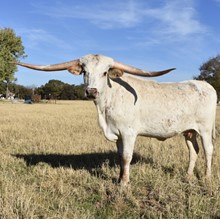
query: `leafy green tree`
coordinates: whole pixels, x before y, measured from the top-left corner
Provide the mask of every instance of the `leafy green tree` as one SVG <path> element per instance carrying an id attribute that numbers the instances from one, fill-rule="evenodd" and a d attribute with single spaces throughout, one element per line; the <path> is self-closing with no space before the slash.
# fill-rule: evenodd
<path id="1" fill-rule="evenodd" d="M 211 58 L 209 60 L 202 64 L 199 70 L 200 70 L 200 72 L 199 76 L 195 77 L 194 78 L 194 79 L 199 80 L 204 80 L 211 84 L 215 89 L 217 93 L 218 97 L 219 100 L 220 96 L 220 55 L 215 56 L 217 57 Z"/>
<path id="2" fill-rule="evenodd" d="M 8 87 L 11 82 L 16 80 L 15 79 L 14 74 L 17 70 L 17 65 L 13 64 L 9 62 L 14 62 L 18 60 L 19 58 L 24 57 L 25 57 L 24 47 L 22 43 L 21 37 L 17 36 L 13 30 L 9 28 L 3 28 L 5 29 L 0 29 L 0 82 L 4 82 L 6 85 L 6 96 L 7 98 Z"/>
<path id="3" fill-rule="evenodd" d="M 80 100 L 85 99 L 85 96 L 84 85 L 73 85 L 65 84 L 63 87 L 62 93 L 61 95 L 61 99 L 66 100 Z"/>
<path id="4" fill-rule="evenodd" d="M 75 92 L 76 99 L 80 99 L 81 100 L 85 99 L 85 85 L 83 84 L 79 85 L 76 85 L 74 89 L 74 94 Z"/>
<path id="5" fill-rule="evenodd" d="M 0 81 L 0 94 L 5 94 L 6 88 L 6 86 L 4 82 L 2 81 Z"/>
<path id="6" fill-rule="evenodd" d="M 75 94 L 75 86 L 73 85 L 68 84 L 64 84 L 63 89 L 61 94 L 60 99 L 65 100 L 73 100 L 77 99 L 76 95 Z"/>
<path id="7" fill-rule="evenodd" d="M 35 93 L 41 96 L 42 99 L 46 99 L 46 96 L 44 90 L 44 85 L 43 85 L 39 87 L 38 86 L 35 90 Z"/>
<path id="8" fill-rule="evenodd" d="M 45 84 L 45 86 L 43 88 L 45 94 L 47 98 L 60 99 L 61 94 L 63 89 L 64 84 L 65 83 L 59 80 L 49 80 L 49 82 Z"/>

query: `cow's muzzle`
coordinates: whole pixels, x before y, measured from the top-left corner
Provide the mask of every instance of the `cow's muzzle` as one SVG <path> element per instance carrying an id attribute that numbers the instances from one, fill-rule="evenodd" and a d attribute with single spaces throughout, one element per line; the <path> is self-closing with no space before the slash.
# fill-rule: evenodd
<path id="1" fill-rule="evenodd" d="M 85 92 L 87 98 L 92 99 L 94 99 L 98 96 L 98 92 L 96 88 L 87 88 Z"/>

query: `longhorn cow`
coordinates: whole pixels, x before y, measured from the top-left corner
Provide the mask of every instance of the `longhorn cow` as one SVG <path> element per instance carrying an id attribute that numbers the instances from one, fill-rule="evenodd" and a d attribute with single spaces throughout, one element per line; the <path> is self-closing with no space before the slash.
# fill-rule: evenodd
<path id="1" fill-rule="evenodd" d="M 119 181 L 122 185 L 126 185 L 129 181 L 129 168 L 132 158 L 135 141 L 138 135 L 156 138 L 162 140 L 172 137 L 183 132 L 189 151 L 189 157 L 188 174 L 192 176 L 199 149 L 197 139 L 197 134 L 200 134 L 206 158 L 206 176 L 211 177 L 211 166 L 213 150 L 213 145 L 212 141 L 215 136 L 215 120 L 217 96 L 213 87 L 204 81 L 191 80 L 177 83 L 159 83 L 152 81 L 148 81 L 129 75 L 136 75 L 146 77 L 160 76 L 175 69 L 170 69 L 162 71 L 151 72 L 142 70 L 116 61 L 111 58 L 100 55 L 87 55 L 79 59 L 59 64 L 49 65 L 35 65 L 23 63 L 16 64 L 36 70 L 49 71 L 67 70 L 76 75 L 83 74 L 86 87 L 85 95 L 89 98 L 93 99 L 97 110 L 99 123 L 107 139 L 116 143 L 120 160 L 120 172 Z"/>

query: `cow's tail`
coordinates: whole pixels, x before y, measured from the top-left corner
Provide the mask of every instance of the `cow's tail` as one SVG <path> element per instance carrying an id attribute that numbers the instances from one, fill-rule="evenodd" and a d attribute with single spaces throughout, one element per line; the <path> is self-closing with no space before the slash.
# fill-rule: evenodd
<path id="1" fill-rule="evenodd" d="M 217 97 L 217 93 L 215 89 L 213 87 L 214 93 L 213 91 L 214 95 L 214 99 L 213 97 L 214 101 L 213 103 L 214 105 L 214 109 L 213 107 L 214 113 L 213 112 L 214 117 L 213 115 L 213 120 L 212 135 L 212 140 L 214 141 L 216 137 L 216 120 L 217 106 L 217 102 L 218 98 Z"/>
<path id="2" fill-rule="evenodd" d="M 212 140 L 214 141 L 216 137 L 216 116 L 217 108 L 217 104 L 215 104 L 215 109 L 213 115 L 214 113 L 213 119 L 212 134 Z M 217 95 L 216 97 L 216 103 L 217 101 Z"/>
<path id="3" fill-rule="evenodd" d="M 214 141 L 216 137 L 216 133 L 215 122 L 215 118 L 213 122 L 212 134 L 212 138 Z"/>

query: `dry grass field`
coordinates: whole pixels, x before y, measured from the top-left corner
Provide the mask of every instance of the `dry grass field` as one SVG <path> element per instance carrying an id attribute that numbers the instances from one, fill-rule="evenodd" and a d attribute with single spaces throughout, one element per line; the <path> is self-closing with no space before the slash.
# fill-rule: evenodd
<path id="1" fill-rule="evenodd" d="M 122 188 L 116 184 L 119 172 L 115 144 L 106 140 L 98 126 L 95 105 L 91 102 L 74 101 L 76 102 L 57 102 L 57 104 L 35 104 L 31 105 L 4 103 L 0 102 L 0 219 L 40 219 L 109 218 L 209 218 L 215 219 L 220 218 L 220 108 L 218 108 L 217 121 L 217 138 L 215 142 L 215 151 L 213 159 L 213 174 L 212 181 L 208 182 L 204 179 L 205 163 L 202 147 L 195 170 L 195 177 L 187 180 L 185 176 L 188 163 L 188 151 L 182 135 L 162 142 L 150 138 L 138 137 L 131 167 L 131 181 L 128 187 Z"/>

